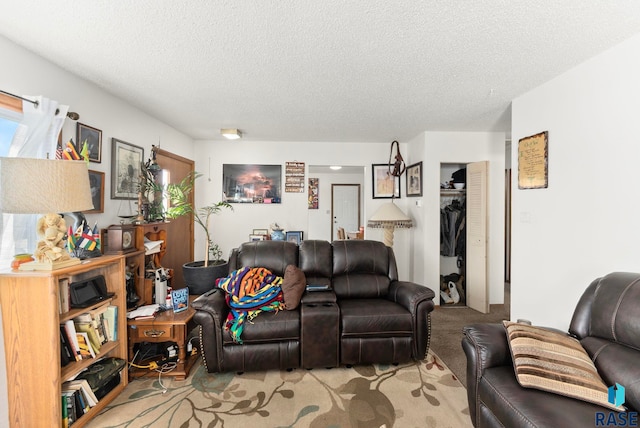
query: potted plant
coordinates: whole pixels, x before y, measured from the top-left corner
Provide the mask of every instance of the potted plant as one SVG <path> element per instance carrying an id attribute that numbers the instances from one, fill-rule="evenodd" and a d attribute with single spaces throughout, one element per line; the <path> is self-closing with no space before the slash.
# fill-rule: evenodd
<path id="1" fill-rule="evenodd" d="M 205 235 L 205 260 L 191 262 L 183 265 L 183 276 L 191 294 L 202 294 L 214 287 L 216 278 L 228 276 L 228 262 L 222 258 L 222 252 L 218 245 L 213 243 L 210 230 L 210 224 L 211 216 L 217 214 L 224 208 L 234 209 L 229 203 L 222 201 L 196 209 L 189 200 L 189 196 L 194 189 L 195 180 L 202 175 L 192 171 L 181 182 L 168 184 L 165 190 L 171 206 L 166 211 L 167 218 L 175 218 L 186 215 L 193 215 L 194 221 L 203 228 Z"/>

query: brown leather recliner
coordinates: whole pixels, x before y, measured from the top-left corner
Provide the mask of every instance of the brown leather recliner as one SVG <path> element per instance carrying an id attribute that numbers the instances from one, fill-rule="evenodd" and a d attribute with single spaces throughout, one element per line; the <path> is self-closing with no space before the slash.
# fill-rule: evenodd
<path id="1" fill-rule="evenodd" d="M 467 358 L 467 392 L 471 421 L 476 428 L 485 427 L 569 427 L 610 426 L 604 423 L 596 425 L 596 417 L 608 421 L 610 411 L 598 405 L 540 390 L 521 387 L 516 378 L 505 330 L 502 324 L 475 324 L 463 328 L 462 346 Z M 640 408 L 640 317 L 640 274 L 616 272 L 597 279 L 590 284 L 579 301 L 572 317 L 568 334 L 578 339 L 593 361 L 604 382 L 609 386 L 617 382 L 626 388 L 626 404 L 629 417 Z"/>
<path id="2" fill-rule="evenodd" d="M 228 311 L 223 290 L 216 289 L 203 295 L 193 302 L 196 313 L 193 320 L 200 326 L 200 348 L 205 366 L 209 372 L 326 367 L 334 367 L 341 364 L 378 363 L 395 363 L 424 358 L 429 345 L 430 321 L 434 292 L 428 288 L 412 283 L 397 280 L 397 269 L 392 249 L 379 242 L 361 240 L 328 242 L 317 240 L 306 240 L 298 247 L 293 243 L 281 241 L 258 241 L 245 243 L 233 250 L 229 262 L 230 272 L 245 266 L 267 268 L 277 275 L 283 276 L 287 265 L 296 265 L 305 273 L 307 284 L 330 286 L 328 291 L 305 291 L 298 309 L 275 312 L 263 312 L 250 323 L 246 323 L 242 334 L 243 344 L 235 343 L 224 327 Z"/>
<path id="3" fill-rule="evenodd" d="M 333 242 L 333 275 L 332 282 L 340 313 L 340 360 L 342 364 L 377 363 L 396 363 L 424 359 L 429 346 L 430 332 L 430 313 L 434 307 L 432 290 L 410 282 L 398 281 L 397 268 L 393 250 L 380 242 L 368 240 L 341 240 Z"/>

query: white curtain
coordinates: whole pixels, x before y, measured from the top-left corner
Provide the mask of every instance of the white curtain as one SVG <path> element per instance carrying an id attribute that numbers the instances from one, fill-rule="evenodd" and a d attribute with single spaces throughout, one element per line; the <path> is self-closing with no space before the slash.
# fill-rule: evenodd
<path id="1" fill-rule="evenodd" d="M 37 105 L 27 101 L 23 101 L 23 118 L 16 131 L 9 149 L 8 157 L 47 158 L 54 158 L 59 134 L 67 114 L 69 107 L 65 105 L 61 105 L 56 101 L 41 97 L 24 96 L 24 98 L 38 101 Z M 3 214 L 2 228 L 0 234 L 2 241 L 2 246 L 0 250 L 0 266 L 5 267 L 9 265 L 14 255 L 21 252 L 33 252 L 36 246 L 38 238 L 35 229 L 38 215 L 22 214 Z M 25 171 L 25 173 L 37 174 L 37 171 Z"/>

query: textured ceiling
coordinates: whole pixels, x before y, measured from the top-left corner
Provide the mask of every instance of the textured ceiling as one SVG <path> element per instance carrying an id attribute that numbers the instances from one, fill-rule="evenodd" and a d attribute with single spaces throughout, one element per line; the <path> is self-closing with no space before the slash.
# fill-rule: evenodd
<path id="1" fill-rule="evenodd" d="M 48 1 L 5 1 L 0 14 L 0 34 L 108 91 L 196 139 L 218 140 L 220 128 L 240 128 L 246 139 L 294 141 L 405 141 L 424 131 L 510 131 L 510 100 L 520 95 L 640 31 L 640 2 L 636 0 L 597 1 L 591 0 L 484 1 L 460 0 L 377 0 L 344 2 L 336 0 L 236 1 L 224 0 Z"/>

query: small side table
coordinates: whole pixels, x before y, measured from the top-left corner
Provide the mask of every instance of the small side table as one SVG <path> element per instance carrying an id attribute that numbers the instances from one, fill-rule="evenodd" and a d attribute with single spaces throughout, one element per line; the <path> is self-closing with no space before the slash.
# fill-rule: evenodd
<path id="1" fill-rule="evenodd" d="M 190 324 L 195 313 L 195 311 L 190 305 L 187 310 L 175 313 L 171 309 L 160 313 L 153 319 L 135 320 L 128 320 L 127 324 L 128 338 L 128 350 L 130 361 L 134 356 L 134 346 L 136 343 L 147 342 L 159 343 L 160 342 L 175 342 L 178 347 L 178 359 L 176 368 L 169 372 L 163 374 L 167 376 L 175 376 L 176 380 L 184 380 L 188 375 L 191 368 L 198 356 L 188 356 L 186 350 L 187 340 Z M 149 372 L 155 374 L 157 372 Z"/>

